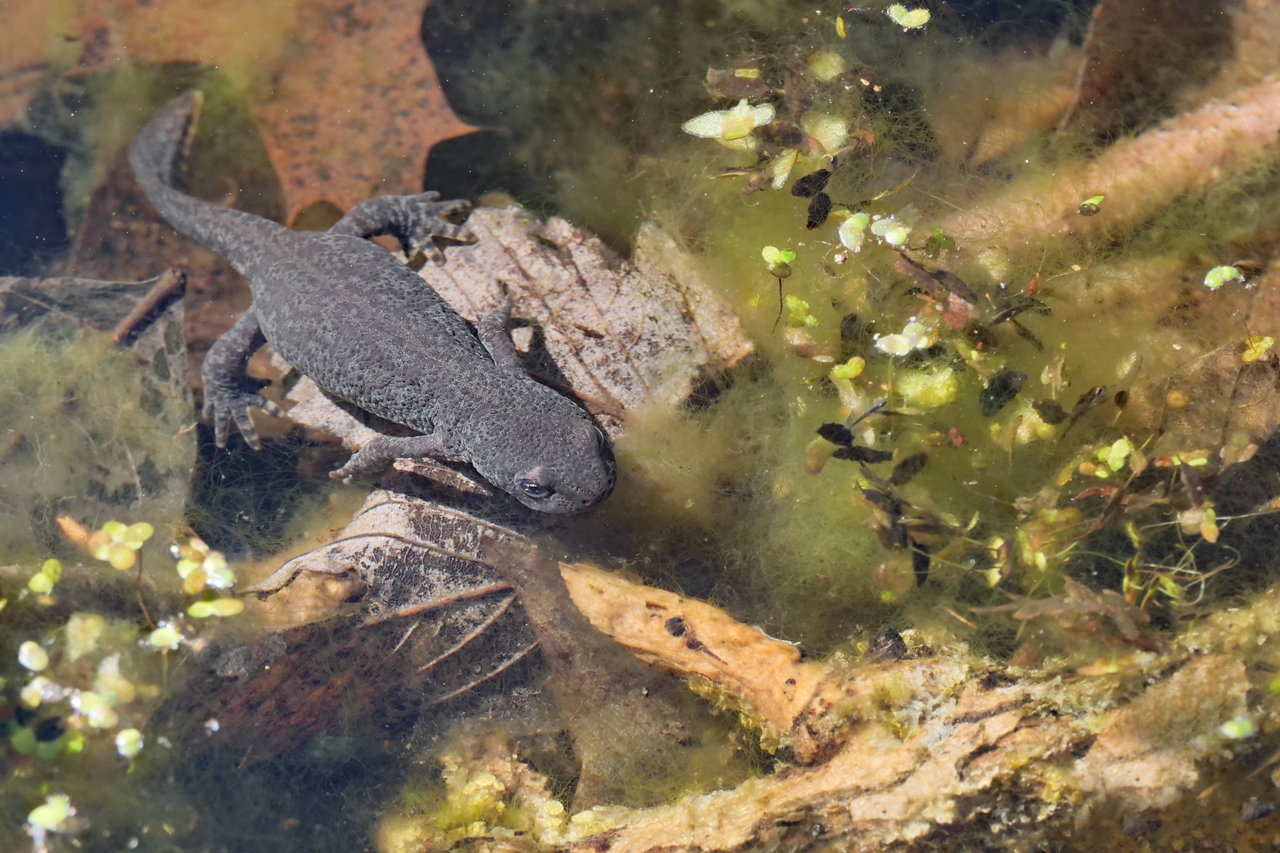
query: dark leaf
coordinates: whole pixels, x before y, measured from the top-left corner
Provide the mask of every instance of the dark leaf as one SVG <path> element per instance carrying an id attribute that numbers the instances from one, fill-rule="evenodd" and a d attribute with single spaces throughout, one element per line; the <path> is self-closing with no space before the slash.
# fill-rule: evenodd
<path id="1" fill-rule="evenodd" d="M 912 555 L 912 565 L 917 587 L 921 587 L 927 581 L 929 574 L 931 559 L 928 551 L 918 544 L 913 542 Z"/>
<path id="2" fill-rule="evenodd" d="M 1067 411 L 1057 402 L 1051 399 L 1043 399 L 1032 402 L 1032 407 L 1043 421 L 1050 425 L 1056 425 L 1062 423 L 1067 419 L 1068 415 Z"/>
<path id="3" fill-rule="evenodd" d="M 926 453 L 918 453 L 905 458 L 894 467 L 889 480 L 890 485 L 897 486 L 904 485 L 928 467 L 929 458 Z"/>
<path id="4" fill-rule="evenodd" d="M 993 378 L 978 396 L 982 414 L 987 417 L 992 417 L 1007 405 L 1020 391 L 1028 378 L 1025 373 L 1004 369 Z"/>
<path id="5" fill-rule="evenodd" d="M 840 447 L 832 454 L 833 458 L 872 464 L 890 461 L 893 456 L 892 452 L 877 450 L 860 446 Z"/>
<path id="6" fill-rule="evenodd" d="M 822 169 L 806 175 L 796 180 L 791 189 L 792 195 L 796 197 L 809 198 L 814 196 L 824 189 L 832 174 L 830 170 Z"/>
<path id="7" fill-rule="evenodd" d="M 847 448 L 852 447 L 853 439 L 853 435 L 851 431 L 847 426 L 837 423 L 824 423 L 816 431 L 819 436 L 833 443 Z"/>
<path id="8" fill-rule="evenodd" d="M 832 208 L 832 199 L 824 192 L 818 192 L 811 200 L 808 207 L 808 216 L 806 228 L 811 229 L 817 228 L 826 221 Z"/>

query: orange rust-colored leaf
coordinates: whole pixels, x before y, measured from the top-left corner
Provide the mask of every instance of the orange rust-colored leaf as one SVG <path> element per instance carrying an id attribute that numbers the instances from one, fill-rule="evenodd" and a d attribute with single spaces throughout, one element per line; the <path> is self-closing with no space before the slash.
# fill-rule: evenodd
<path id="1" fill-rule="evenodd" d="M 0 125 L 19 113 L 51 67 L 45 55 L 57 44 L 73 44 L 70 60 L 80 72 L 100 72 L 128 66 L 186 62 L 217 68 L 254 102 L 266 145 L 281 179 L 289 216 L 315 201 L 328 200 L 345 209 L 375 194 L 420 192 L 426 155 L 433 144 L 474 130 L 456 117 L 447 103 L 419 35 L 426 0 L 280 0 L 266 4 L 255 0 L 90 0 L 59 18 L 61 35 L 52 31 L 53 0 L 18 0 L 11 36 L 0 34 Z"/>
<path id="2" fill-rule="evenodd" d="M 308 204 L 325 199 L 345 209 L 376 194 L 419 192 L 427 153 L 435 143 L 470 132 L 475 129 L 459 120 L 447 103 L 418 34 L 426 0 L 356 0 L 319 0 L 302 9 L 273 99 L 257 109 L 264 141 L 281 179 L 290 218 Z"/>

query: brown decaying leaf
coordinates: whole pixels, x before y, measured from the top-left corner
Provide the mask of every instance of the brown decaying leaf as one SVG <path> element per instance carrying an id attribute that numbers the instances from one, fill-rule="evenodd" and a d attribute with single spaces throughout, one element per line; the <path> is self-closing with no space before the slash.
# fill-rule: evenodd
<path id="1" fill-rule="evenodd" d="M 281 179 L 290 218 L 308 204 L 325 199 L 345 209 L 375 195 L 420 192 L 427 151 L 438 142 L 471 132 L 474 128 L 460 121 L 449 107 L 420 39 L 420 27 L 426 0 L 315 0 L 299 8 L 298 19 L 272 99 L 258 108 L 263 138 Z"/>
<path id="2" fill-rule="evenodd" d="M 49 68 L 46 52 L 49 37 L 49 0 L 7 0 L 4 9 L 5 25 L 0 31 L 0 128 L 7 126 L 19 116 L 42 82 Z"/>
<path id="3" fill-rule="evenodd" d="M 6 35 L 0 35 L 0 127 L 18 116 L 52 67 L 45 57 L 56 37 L 78 35 L 78 72 L 100 72 L 128 66 L 189 62 L 220 69 L 256 101 L 262 134 L 282 183 L 289 218 L 311 203 L 327 199 L 345 209 L 376 194 L 419 192 L 427 153 L 433 144 L 474 130 L 452 113 L 419 37 L 425 0 L 290 0 L 266 4 L 252 0 L 167 0 L 161 4 L 130 0 L 92 0 L 69 14 L 64 35 L 49 32 L 53 0 L 21 0 L 12 15 L 6 6 Z"/>

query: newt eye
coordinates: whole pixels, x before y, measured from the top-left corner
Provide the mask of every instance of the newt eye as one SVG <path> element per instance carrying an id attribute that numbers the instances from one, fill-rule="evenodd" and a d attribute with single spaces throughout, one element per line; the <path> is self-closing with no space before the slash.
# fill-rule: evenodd
<path id="1" fill-rule="evenodd" d="M 535 500 L 542 500 L 554 494 L 553 490 L 533 480 L 525 479 L 518 481 L 517 485 L 526 496 Z"/>

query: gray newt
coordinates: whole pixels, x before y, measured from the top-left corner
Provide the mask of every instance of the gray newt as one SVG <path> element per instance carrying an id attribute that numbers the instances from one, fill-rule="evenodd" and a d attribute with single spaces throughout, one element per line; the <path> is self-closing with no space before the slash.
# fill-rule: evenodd
<path id="1" fill-rule="evenodd" d="M 576 402 L 529 377 L 506 330 L 511 303 L 480 320 L 475 330 L 415 273 L 367 237 L 394 234 L 406 252 L 421 251 L 439 264 L 445 259 L 432 242 L 437 235 L 460 242 L 476 242 L 474 235 L 439 218 L 471 209 L 467 201 L 440 201 L 438 193 L 379 197 L 356 205 L 327 232 L 296 232 L 263 217 L 205 202 L 174 188 L 201 104 L 200 93 L 187 93 L 160 110 L 129 146 L 129 161 L 149 200 L 174 228 L 224 257 L 248 280 L 253 295 L 251 307 L 211 348 L 203 364 L 204 417 L 212 419 L 217 445 L 224 448 L 233 420 L 250 448 L 261 447 L 248 410 L 283 413 L 245 373 L 249 357 L 265 343 L 333 397 L 421 434 L 408 437 L 378 436 L 331 475 L 345 479 L 381 471 L 395 458 L 431 457 L 469 463 L 483 478 L 535 510 L 556 513 L 581 512 L 603 500 L 613 490 L 617 469 L 607 437 Z"/>

